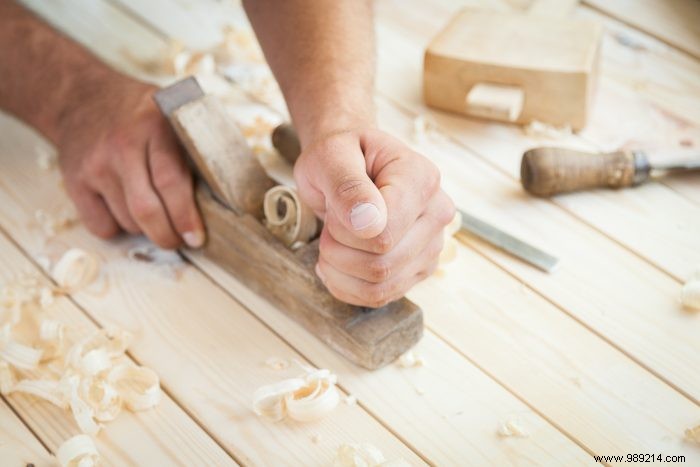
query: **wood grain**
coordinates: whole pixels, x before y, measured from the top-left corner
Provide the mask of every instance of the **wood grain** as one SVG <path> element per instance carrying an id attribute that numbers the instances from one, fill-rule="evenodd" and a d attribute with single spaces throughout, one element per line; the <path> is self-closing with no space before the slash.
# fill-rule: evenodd
<path id="1" fill-rule="evenodd" d="M 0 178 L 0 225 L 32 256 L 51 248 L 64 249 L 74 245 L 94 252 L 102 258 L 102 276 L 93 289 L 74 294 L 73 298 L 99 325 L 114 324 L 131 332 L 137 338 L 131 347 L 131 355 L 141 363 L 157 370 L 163 386 L 207 431 L 222 446 L 243 464 L 270 464 L 326 465 L 333 460 L 338 444 L 354 442 L 359 438 L 371 440 L 390 458 L 402 457 L 416 465 L 422 465 L 422 460 L 360 406 L 339 405 L 332 416 L 305 426 L 290 422 L 276 424 L 257 417 L 252 410 L 252 395 L 259 386 L 275 382 L 284 377 L 263 364 L 271 356 L 306 362 L 305 358 L 196 269 L 177 259 L 161 264 L 129 259 L 129 252 L 135 248 L 147 248 L 150 244 L 142 238 L 134 237 L 107 242 L 95 238 L 82 226 L 65 231 L 46 245 L 43 234 L 33 221 L 33 213 L 40 208 L 50 212 L 57 211 L 70 202 L 60 188 L 60 174 L 43 172 L 36 165 L 34 157 L 38 141 L 36 134 L 4 115 L 0 115 L 3 138 L 0 143 L 4 174 L 14 174 Z M 316 447 L 312 440 L 316 434 L 326 442 Z M 291 376 L 302 372 L 294 366 Z M 152 442 L 143 436 L 144 443 Z"/>
<path id="2" fill-rule="evenodd" d="M 695 0 L 618 0 L 614 1 L 596 0 L 584 0 L 584 3 L 597 9 L 649 34 L 700 60 L 700 5 Z"/>
<path id="3" fill-rule="evenodd" d="M 51 456 L 32 433 L 12 411 L 4 399 L 0 399 L 0 457 L 4 465 L 21 466 L 32 464 L 38 467 L 47 467 L 54 464 L 54 460 Z"/>
<path id="4" fill-rule="evenodd" d="M 421 310 L 404 297 L 380 308 L 372 309 L 345 304 L 331 296 L 316 275 L 314 269 L 318 256 L 318 241 L 313 242 L 292 253 L 256 219 L 249 215 L 239 216 L 223 207 L 209 195 L 207 189 L 199 188 L 198 203 L 207 228 L 207 242 L 203 254 L 215 261 L 257 293 L 301 323 L 313 334 L 351 361 L 368 369 L 377 369 L 394 361 L 419 341 L 423 331 L 423 319 Z"/>
<path id="5" fill-rule="evenodd" d="M 116 420 L 106 424 L 95 440 L 99 452 L 104 457 L 106 465 L 186 465 L 199 464 L 222 465 L 236 465 L 235 461 L 213 441 L 211 437 L 203 430 L 166 394 L 156 408 L 145 412 L 133 413 L 124 409 Z M 69 412 L 29 395 L 13 394 L 5 398 L 44 444 L 54 452 L 64 441 L 80 432 Z M 23 254 L 17 248 L 4 234 L 0 234 L 0 284 L 23 271 L 32 271 L 43 276 L 42 271 Z M 79 329 L 86 333 L 97 329 L 96 325 L 66 297 L 57 298 L 50 311 L 58 319 L 75 329 Z M 4 164 L 7 152 L 0 148 Z"/>

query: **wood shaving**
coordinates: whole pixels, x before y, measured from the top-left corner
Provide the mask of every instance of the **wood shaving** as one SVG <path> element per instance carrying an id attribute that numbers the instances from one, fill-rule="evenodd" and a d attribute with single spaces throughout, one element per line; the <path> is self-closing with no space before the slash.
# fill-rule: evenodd
<path id="1" fill-rule="evenodd" d="M 528 436 L 527 432 L 518 420 L 508 420 L 500 425 L 499 429 L 497 431 L 498 437 L 519 437 L 523 438 Z"/>
<path id="2" fill-rule="evenodd" d="M 564 139 L 572 135 L 572 130 L 570 126 L 557 127 L 535 120 L 532 121 L 532 122 L 522 128 L 524 132 L 528 137 L 538 139 L 559 140 Z"/>
<path id="3" fill-rule="evenodd" d="M 686 429 L 684 433 L 686 441 L 692 442 L 697 444 L 700 445 L 700 425 L 697 426 L 693 428 L 687 429 Z"/>
<path id="4" fill-rule="evenodd" d="M 51 215 L 45 211 L 40 209 L 35 211 L 35 219 L 45 236 L 50 238 L 54 236 L 58 233 L 71 227 L 79 222 L 76 214 L 72 209 L 68 208 Z"/>
<path id="5" fill-rule="evenodd" d="M 316 236 L 318 229 L 318 221 L 313 211 L 301 201 L 295 189 L 281 185 L 272 188 L 266 192 L 263 206 L 265 218 L 264 222 L 269 231 L 289 247 L 307 243 Z"/>
<path id="6" fill-rule="evenodd" d="M 349 396 L 345 397 L 344 401 L 346 405 L 356 405 L 357 403 L 357 397 L 353 395 L 347 395 Z"/>
<path id="7" fill-rule="evenodd" d="M 315 444 L 319 444 L 322 440 L 322 436 L 319 434 L 314 434 L 311 439 L 311 441 Z"/>
<path id="8" fill-rule="evenodd" d="M 71 438 L 62 443 L 56 452 L 56 457 L 59 463 L 63 467 L 90 467 L 98 465 L 100 458 L 96 447 L 91 437 L 83 434 Z"/>
<path id="9" fill-rule="evenodd" d="M 98 258 L 93 254 L 78 248 L 71 248 L 63 254 L 63 255 L 55 265 L 52 272 L 55 280 L 65 291 L 70 292 L 80 289 L 90 284 L 96 277 L 99 270 L 100 263 Z"/>
<path id="10" fill-rule="evenodd" d="M 284 370 L 290 367 L 290 363 L 288 360 L 273 356 L 266 359 L 264 363 L 268 368 L 278 371 Z"/>
<path id="11" fill-rule="evenodd" d="M 455 215 L 450 223 L 443 229 L 444 241 L 443 248 L 438 259 L 439 264 L 443 265 L 448 263 L 456 257 L 458 248 L 458 244 L 454 236 L 460 230 L 462 222 L 462 217 L 460 212 L 456 211 Z"/>
<path id="12" fill-rule="evenodd" d="M 425 363 L 424 359 L 420 356 L 415 354 L 411 349 L 398 358 L 397 362 L 398 366 L 404 368 L 419 367 L 424 365 Z"/>
<path id="13" fill-rule="evenodd" d="M 360 444 L 344 444 L 339 447 L 333 463 L 333 467 L 404 467 L 410 465 L 403 459 L 398 459 L 387 461 L 382 452 L 376 447 L 368 443 L 362 443 Z"/>
<path id="14" fill-rule="evenodd" d="M 320 419 L 329 413 L 337 406 L 340 396 L 335 384 L 336 376 L 326 369 L 308 369 L 305 374 L 295 378 L 285 380 L 259 388 L 253 395 L 253 410 L 257 415 L 275 421 L 280 421 L 287 417 L 304 422 Z"/>
<path id="15" fill-rule="evenodd" d="M 50 171 L 56 167 L 57 160 L 56 153 L 52 152 L 45 148 L 41 148 L 37 147 L 38 154 L 37 159 L 37 164 L 40 169 L 46 171 Z"/>
<path id="16" fill-rule="evenodd" d="M 692 273 L 688 280 L 684 285 L 681 291 L 681 302 L 683 306 L 689 309 L 700 310 L 700 268 Z"/>
<path id="17" fill-rule="evenodd" d="M 413 131 L 412 135 L 415 142 L 420 144 L 432 139 L 433 139 L 439 128 L 438 124 L 432 116 L 426 114 L 422 114 L 413 119 Z"/>

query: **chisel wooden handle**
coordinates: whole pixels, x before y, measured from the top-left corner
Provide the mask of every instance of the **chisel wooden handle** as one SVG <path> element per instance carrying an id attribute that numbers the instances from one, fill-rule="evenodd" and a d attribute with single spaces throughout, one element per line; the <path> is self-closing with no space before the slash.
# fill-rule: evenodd
<path id="1" fill-rule="evenodd" d="M 597 154 L 561 148 L 547 147 L 531 149 L 524 153 L 521 164 L 521 184 L 526 191 L 537 196 L 551 196 L 556 194 L 601 187 L 620 188 L 639 184 L 649 179 L 650 165 L 645 155 L 641 152 L 625 151 Z"/>

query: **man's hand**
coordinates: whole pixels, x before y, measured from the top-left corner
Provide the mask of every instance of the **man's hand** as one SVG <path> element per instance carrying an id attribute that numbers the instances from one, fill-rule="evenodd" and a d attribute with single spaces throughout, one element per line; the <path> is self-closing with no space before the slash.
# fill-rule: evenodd
<path id="1" fill-rule="evenodd" d="M 316 271 L 331 293 L 344 302 L 365 306 L 378 307 L 401 297 L 414 285 L 434 272 L 443 243 L 442 229 L 452 220 L 455 210 L 453 203 L 440 188 L 440 176 L 436 167 L 427 159 L 390 136 L 375 129 L 361 129 L 332 134 L 308 146 L 296 163 L 294 173 L 301 197 L 325 222 L 320 239 L 320 255 Z"/>
<path id="2" fill-rule="evenodd" d="M 122 230 L 132 233 L 143 233 L 162 248 L 176 248 L 184 242 L 191 247 L 200 247 L 204 241 L 203 226 L 195 204 L 191 174 L 181 154 L 174 134 L 152 100 L 154 87 L 117 75 L 106 77 L 102 94 L 81 100 L 64 113 L 57 135 L 60 165 L 68 193 L 76 205 L 87 228 L 93 233 L 107 239 Z"/>
<path id="3" fill-rule="evenodd" d="M 41 132 L 58 147 L 60 164 L 68 191 L 89 230 L 102 238 L 111 237 L 121 230 L 133 233 L 144 233 L 160 247 L 173 248 L 184 242 L 193 248 L 202 245 L 204 238 L 202 223 L 195 205 L 191 177 L 172 132 L 151 99 L 155 88 L 127 77 L 108 67 L 79 45 L 57 32 L 12 0 L 0 0 L 0 108 L 12 113 Z"/>

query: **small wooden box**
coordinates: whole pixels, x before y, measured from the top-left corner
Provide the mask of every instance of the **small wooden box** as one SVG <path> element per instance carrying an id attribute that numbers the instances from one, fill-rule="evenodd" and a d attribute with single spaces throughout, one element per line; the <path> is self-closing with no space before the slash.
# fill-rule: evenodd
<path id="1" fill-rule="evenodd" d="M 460 11 L 432 41 L 426 50 L 424 64 L 424 97 L 427 104 L 436 108 L 462 114 L 520 123 L 527 123 L 536 120 L 559 126 L 569 125 L 576 130 L 584 126 L 590 110 L 597 68 L 602 27 L 598 24 L 585 21 L 536 16 L 529 14 L 501 13 L 467 8 Z M 483 101 L 490 95 L 494 96 L 492 107 Z"/>

